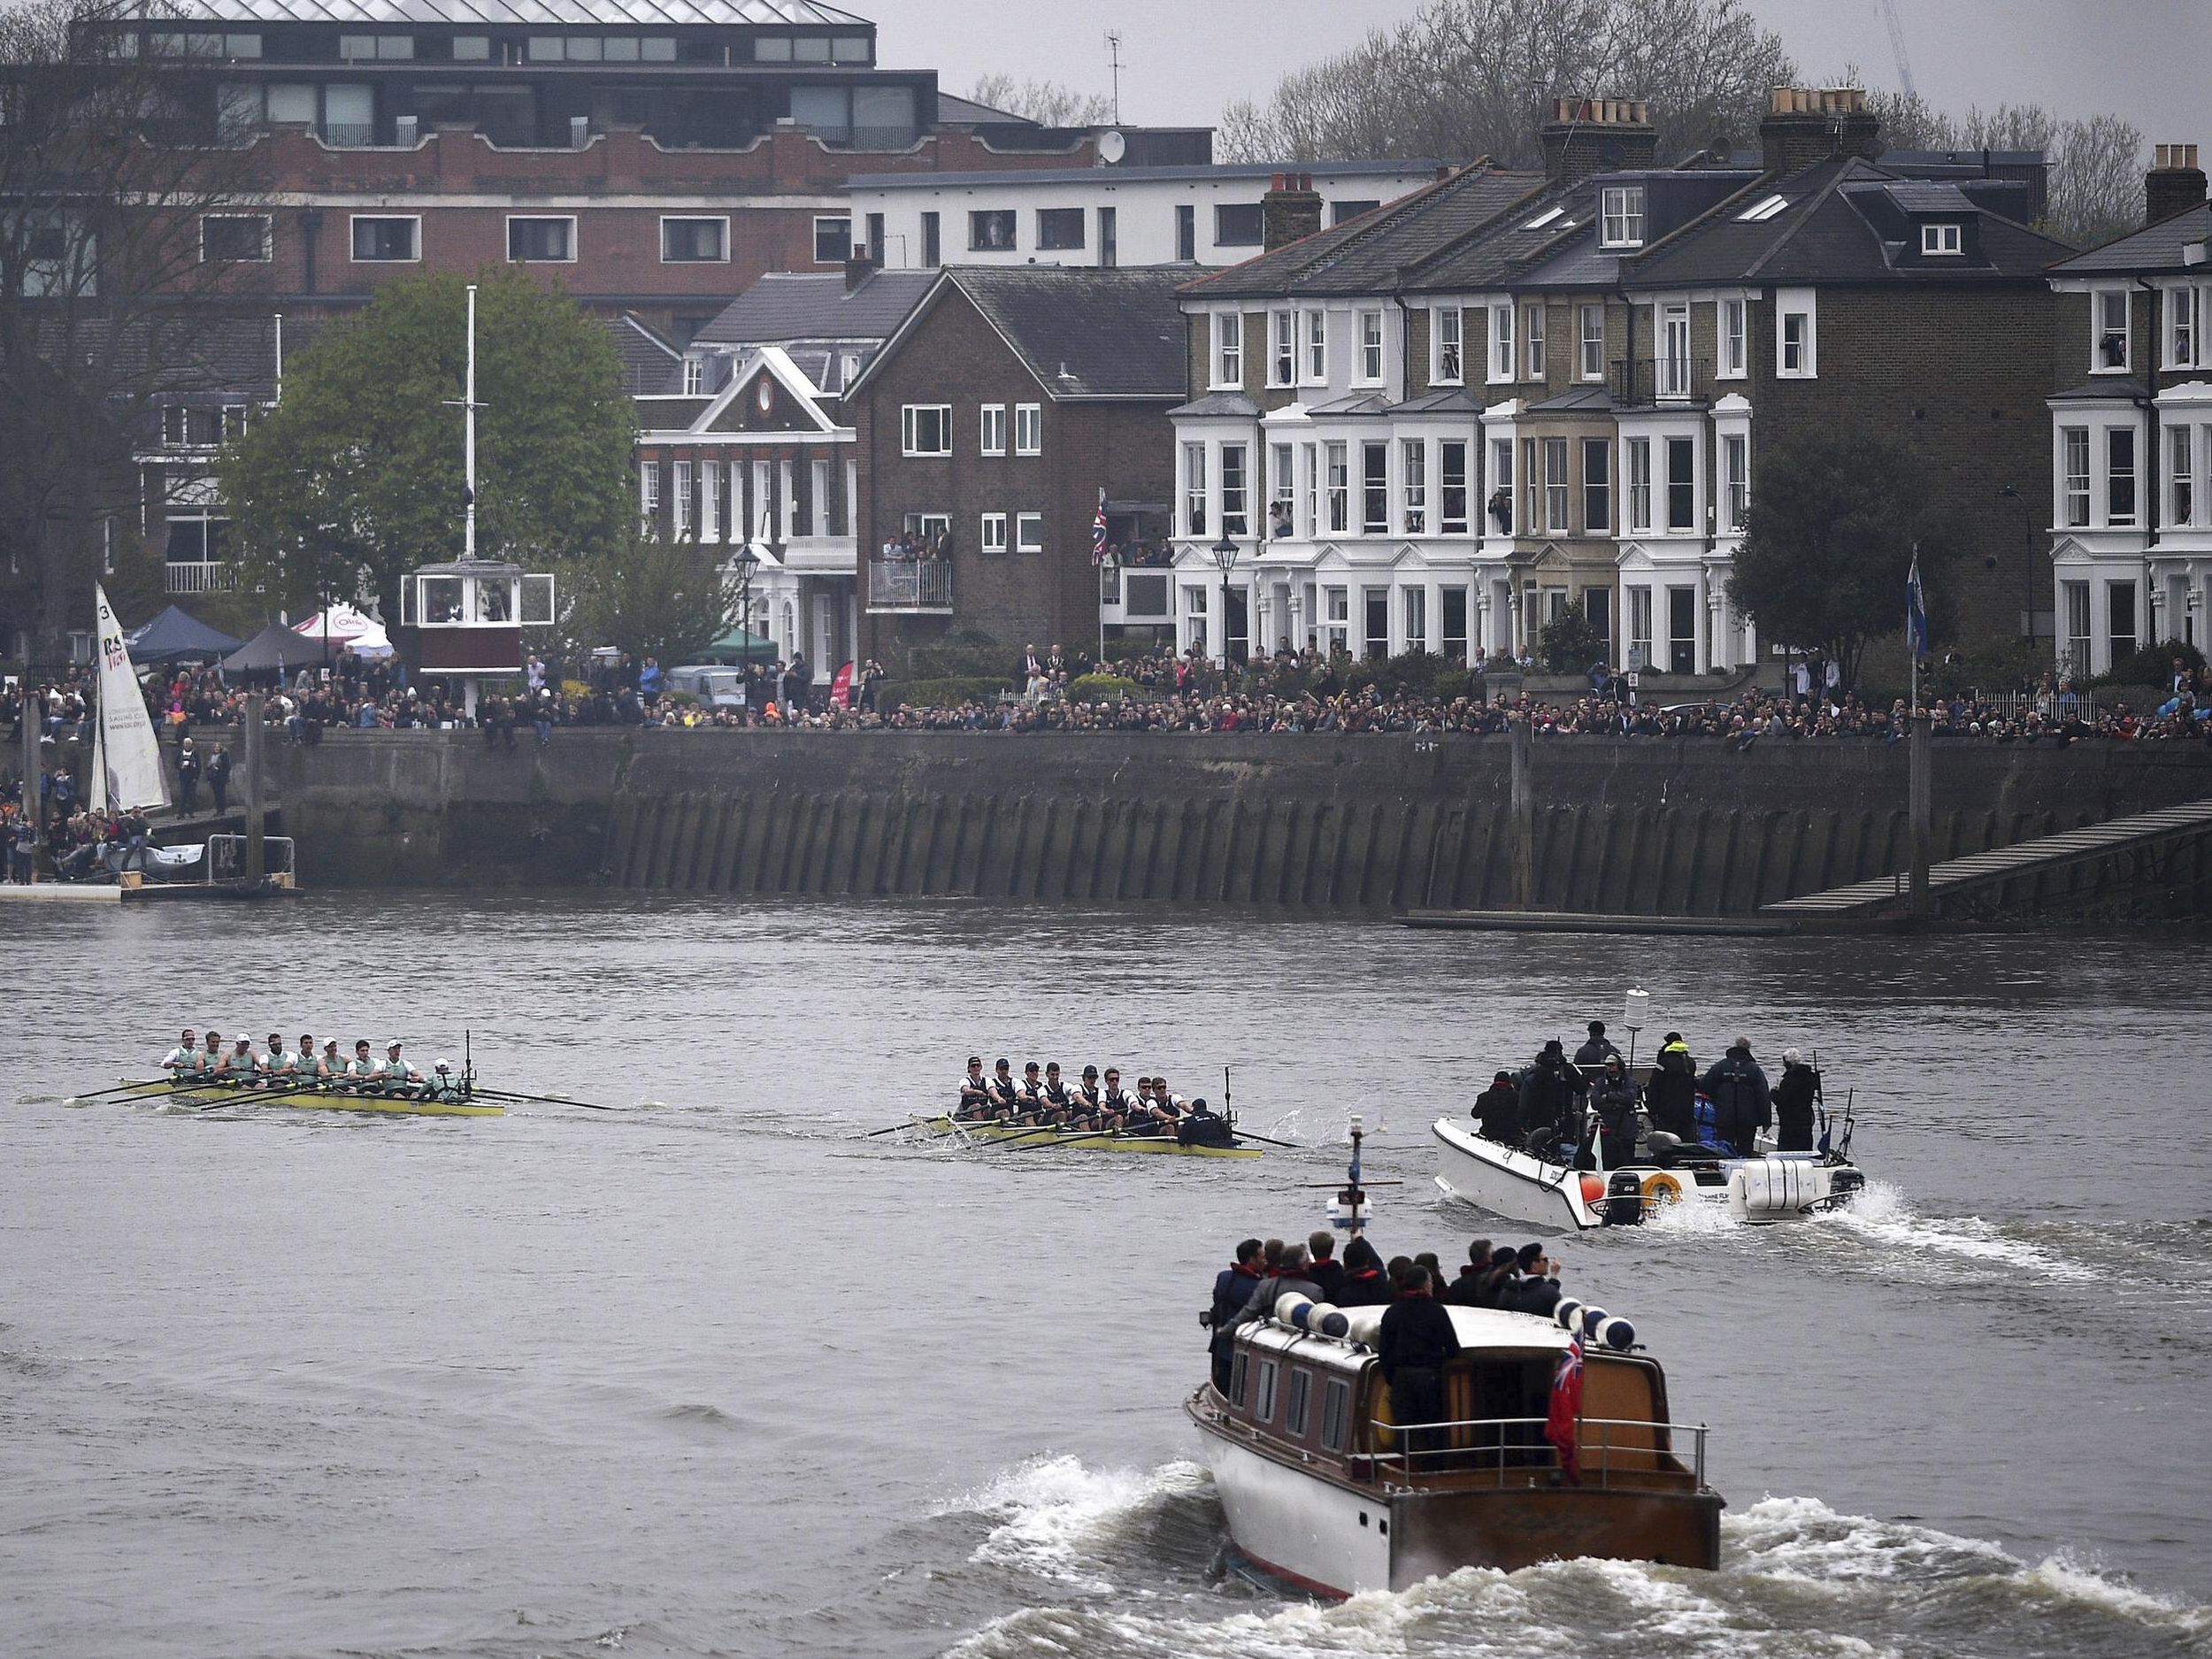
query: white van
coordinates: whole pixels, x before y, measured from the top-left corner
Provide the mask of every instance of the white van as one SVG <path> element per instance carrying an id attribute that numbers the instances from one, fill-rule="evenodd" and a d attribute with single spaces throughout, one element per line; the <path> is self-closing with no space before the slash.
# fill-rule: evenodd
<path id="1" fill-rule="evenodd" d="M 746 687 L 743 669 L 724 665 L 687 665 L 663 671 L 663 694 L 683 692 L 695 698 L 701 707 L 738 709 L 746 705 Z"/>

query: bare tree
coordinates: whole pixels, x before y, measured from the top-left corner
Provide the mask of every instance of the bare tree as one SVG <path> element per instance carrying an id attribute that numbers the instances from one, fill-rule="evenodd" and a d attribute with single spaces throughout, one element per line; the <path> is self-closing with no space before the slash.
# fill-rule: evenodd
<path id="1" fill-rule="evenodd" d="M 1081 92 L 1061 82 L 1043 80 L 1018 81 L 1005 73 L 993 73 L 980 77 L 967 96 L 972 101 L 1050 127 L 1065 127 L 1100 125 L 1113 119 L 1112 100 L 1107 94 Z"/>
<path id="2" fill-rule="evenodd" d="M 137 525 L 132 455 L 161 396 L 189 386 L 208 298 L 246 295 L 265 265 L 268 221 L 255 211 L 254 150 L 222 140 L 213 64 L 150 57 L 134 27 L 124 49 L 115 26 L 150 15 L 135 0 L 34 0 L 0 13 L 0 547 L 9 575 L 0 580 L 0 638 L 27 634 L 33 660 L 58 658 L 71 619 L 89 617 L 89 584 L 117 523 Z"/>
<path id="3" fill-rule="evenodd" d="M 1759 27 L 1742 0 L 1430 0 L 1394 28 L 1373 30 L 1353 49 L 1285 77 L 1263 107 L 1235 104 L 1224 113 L 1218 139 L 1225 159 L 1310 160 L 1364 157 L 1490 157 L 1525 165 L 1539 158 L 1537 132 L 1554 96 L 1632 96 L 1649 100 L 1663 157 L 1751 137 L 1770 87 L 1792 81 L 1797 73 L 1777 35 Z"/>

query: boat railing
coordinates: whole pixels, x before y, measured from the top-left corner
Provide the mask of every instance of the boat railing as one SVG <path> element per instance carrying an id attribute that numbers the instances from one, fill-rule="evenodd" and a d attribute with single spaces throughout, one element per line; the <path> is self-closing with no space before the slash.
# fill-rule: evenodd
<path id="1" fill-rule="evenodd" d="M 1352 1461 L 1405 1476 L 1490 1474 L 1497 1486 L 1523 1483 L 1532 1474 L 1563 1471 L 1557 1448 L 1544 1437 L 1548 1417 L 1499 1417 L 1404 1425 L 1371 1418 L 1372 1444 L 1395 1442 L 1394 1450 L 1358 1455 Z M 1678 1475 L 1684 1466 L 1676 1448 L 1688 1442 L 1689 1469 L 1698 1490 L 1705 1489 L 1707 1425 L 1583 1417 L 1578 1419 L 1578 1477 L 1583 1486 L 1647 1486 L 1654 1476 Z"/>

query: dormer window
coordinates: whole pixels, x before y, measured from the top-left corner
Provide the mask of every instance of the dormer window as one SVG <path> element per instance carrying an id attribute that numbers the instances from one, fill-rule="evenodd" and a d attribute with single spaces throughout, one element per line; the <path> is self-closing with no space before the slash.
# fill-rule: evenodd
<path id="1" fill-rule="evenodd" d="M 1921 227 L 1921 251 L 1924 256 L 1959 256 L 1962 252 L 1962 227 L 1955 222 L 1926 223 Z"/>
<path id="2" fill-rule="evenodd" d="M 1604 248 L 1640 247 L 1644 240 L 1645 192 L 1642 185 L 1607 186 L 1601 192 L 1601 246 Z"/>
<path id="3" fill-rule="evenodd" d="M 2124 289 L 2103 289 L 2093 295 L 2093 372 L 2108 373 L 2125 372 L 2130 366 L 2129 294 Z"/>
<path id="4" fill-rule="evenodd" d="M 1788 204 L 1787 198 L 1778 194 L 1768 196 L 1737 215 L 1740 222 L 1764 221 L 1776 216 Z"/>

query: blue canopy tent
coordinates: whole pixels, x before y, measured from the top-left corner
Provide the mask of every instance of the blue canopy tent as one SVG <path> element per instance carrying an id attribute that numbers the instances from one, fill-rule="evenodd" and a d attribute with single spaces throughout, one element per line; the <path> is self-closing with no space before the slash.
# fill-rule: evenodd
<path id="1" fill-rule="evenodd" d="M 125 642 L 134 664 L 173 662 L 188 658 L 215 660 L 238 649 L 243 642 L 209 626 L 173 603 L 142 626 L 126 635 Z"/>

